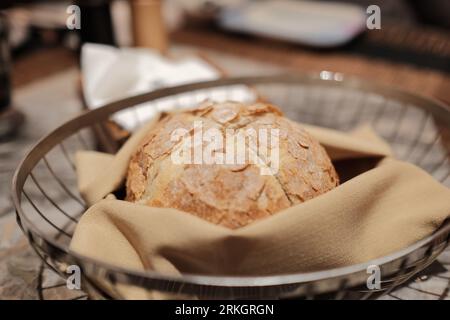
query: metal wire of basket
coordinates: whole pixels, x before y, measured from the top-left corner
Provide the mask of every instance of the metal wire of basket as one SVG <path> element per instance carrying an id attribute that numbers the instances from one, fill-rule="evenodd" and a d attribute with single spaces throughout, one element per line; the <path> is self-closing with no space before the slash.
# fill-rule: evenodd
<path id="1" fill-rule="evenodd" d="M 73 154 L 79 150 L 97 150 L 99 135 L 107 143 L 102 147 L 113 153 L 118 147 L 108 134 L 103 123 L 121 112 L 128 112 L 133 118 L 137 127 L 145 120 L 141 116 L 145 108 L 160 108 L 170 98 L 174 109 L 197 104 L 206 97 L 216 101 L 241 99 L 236 93 L 236 88 L 246 85 L 254 89 L 266 99 L 280 106 L 288 118 L 298 121 L 341 130 L 348 130 L 360 124 L 370 123 L 377 133 L 389 142 L 397 158 L 413 163 L 422 168 L 444 185 L 450 186 L 450 108 L 442 103 L 387 87 L 380 86 L 338 74 L 324 71 L 317 75 L 284 75 L 223 79 L 162 89 L 114 102 L 95 110 L 86 112 L 59 127 L 37 143 L 20 164 L 13 179 L 13 199 L 16 209 L 18 223 L 32 246 L 45 263 L 63 277 L 67 277 L 67 267 L 74 264 L 81 267 L 83 288 L 88 292 L 91 298 L 121 298 L 119 287 L 137 287 L 148 291 L 169 293 L 181 297 L 216 298 L 303 298 L 366 299 L 389 293 L 395 288 L 432 263 L 447 246 L 450 240 L 450 221 L 446 221 L 434 234 L 400 251 L 362 264 L 322 271 L 284 275 L 243 277 L 187 275 L 172 277 L 152 272 L 139 272 L 114 266 L 69 252 L 68 248 L 76 223 L 87 207 L 77 191 Z M 367 277 L 366 268 L 370 265 L 379 265 L 382 274 L 381 289 L 369 291 L 365 285 Z M 222 94 L 217 95 L 219 87 Z"/>

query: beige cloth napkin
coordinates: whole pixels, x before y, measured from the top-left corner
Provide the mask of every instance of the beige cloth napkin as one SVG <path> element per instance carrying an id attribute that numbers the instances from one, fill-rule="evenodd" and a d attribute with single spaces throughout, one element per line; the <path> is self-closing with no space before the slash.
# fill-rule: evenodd
<path id="1" fill-rule="evenodd" d="M 81 194 L 91 206 L 83 216 L 78 224 L 71 243 L 71 251 L 122 267 L 140 270 L 152 270 L 166 274 L 176 275 L 182 273 L 217 275 L 267 275 L 320 270 L 360 263 L 383 256 L 408 246 L 434 232 L 450 214 L 450 190 L 440 184 L 418 167 L 392 159 L 388 145 L 376 136 L 368 126 L 346 133 L 310 126 L 305 128 L 323 144 L 333 160 L 357 159 L 370 157 L 380 159 L 376 167 L 356 176 L 330 191 L 320 196 L 239 229 L 231 230 L 207 222 L 191 214 L 172 209 L 148 207 L 118 200 L 111 196 L 105 197 L 123 184 L 130 156 L 152 122 L 133 135 L 115 156 L 94 152 L 78 152 L 76 161 Z"/>

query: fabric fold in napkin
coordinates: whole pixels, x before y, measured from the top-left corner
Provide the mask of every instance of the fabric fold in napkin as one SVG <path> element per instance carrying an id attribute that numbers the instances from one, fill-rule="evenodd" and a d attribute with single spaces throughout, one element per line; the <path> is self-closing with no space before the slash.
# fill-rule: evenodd
<path id="1" fill-rule="evenodd" d="M 437 182 L 424 171 L 410 164 L 393 159 L 388 145 L 375 134 L 368 126 L 346 133 L 310 126 L 304 126 L 328 151 L 333 161 L 345 161 L 349 159 L 378 158 L 376 166 L 354 177 L 327 193 L 239 229 L 231 230 L 210 223 L 191 214 L 168 208 L 155 208 L 123 201 L 107 195 L 115 191 L 123 184 L 130 156 L 140 142 L 142 133 L 149 129 L 150 122 L 146 127 L 134 134 L 115 156 L 92 152 L 80 152 L 76 158 L 79 187 L 83 197 L 91 206 L 79 221 L 71 243 L 71 250 L 83 255 L 122 267 L 138 270 L 153 270 L 161 273 L 175 275 L 182 273 L 213 275 L 268 275 L 321 270 L 361 263 L 392 253 L 416 242 L 433 233 L 450 214 L 450 190 Z"/>

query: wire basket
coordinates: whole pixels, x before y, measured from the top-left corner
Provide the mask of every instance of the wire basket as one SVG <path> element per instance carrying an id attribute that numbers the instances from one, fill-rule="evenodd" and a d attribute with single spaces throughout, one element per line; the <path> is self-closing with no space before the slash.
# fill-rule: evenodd
<path id="1" fill-rule="evenodd" d="M 322 71 L 319 75 L 283 75 L 224 79 L 161 89 L 111 103 L 101 108 L 86 112 L 64 124 L 39 141 L 20 164 L 13 179 L 13 200 L 16 207 L 17 221 L 32 246 L 45 263 L 63 277 L 70 276 L 66 271 L 69 265 L 78 265 L 82 271 L 82 285 L 91 298 L 122 298 L 119 287 L 135 287 L 154 292 L 168 293 L 175 297 L 218 298 L 300 298 L 367 299 L 391 292 L 395 288 L 432 263 L 447 246 L 450 238 L 450 221 L 446 221 L 434 234 L 400 251 L 363 264 L 315 272 L 283 275 L 244 277 L 185 275 L 178 277 L 165 276 L 154 272 L 139 272 L 114 266 L 69 252 L 68 248 L 76 223 L 87 207 L 78 192 L 73 158 L 76 151 L 104 149 L 114 153 L 119 146 L 105 127 L 106 120 L 117 119 L 118 114 L 124 114 L 136 128 L 145 120 L 145 111 L 183 108 L 197 104 L 206 98 L 217 101 L 255 99 L 241 94 L 243 86 L 263 95 L 264 99 L 279 105 L 287 117 L 302 122 L 340 130 L 348 130 L 360 124 L 370 123 L 377 133 L 390 143 L 396 157 L 419 166 L 447 187 L 450 183 L 450 109 L 442 103 L 390 88 L 368 83 L 336 73 Z M 367 268 L 371 265 L 379 265 L 382 274 L 381 289 L 367 290 Z"/>

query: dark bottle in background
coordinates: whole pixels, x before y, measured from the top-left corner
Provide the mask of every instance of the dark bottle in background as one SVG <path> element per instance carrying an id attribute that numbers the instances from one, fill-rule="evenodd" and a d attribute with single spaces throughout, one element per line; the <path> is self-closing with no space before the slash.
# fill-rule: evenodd
<path id="1" fill-rule="evenodd" d="M 110 9 L 110 1 L 106 0 L 79 0 L 75 3 L 80 7 L 81 17 L 81 25 L 80 34 L 82 43 L 91 42 L 113 45 L 115 44 L 112 23 L 112 19 Z"/>

